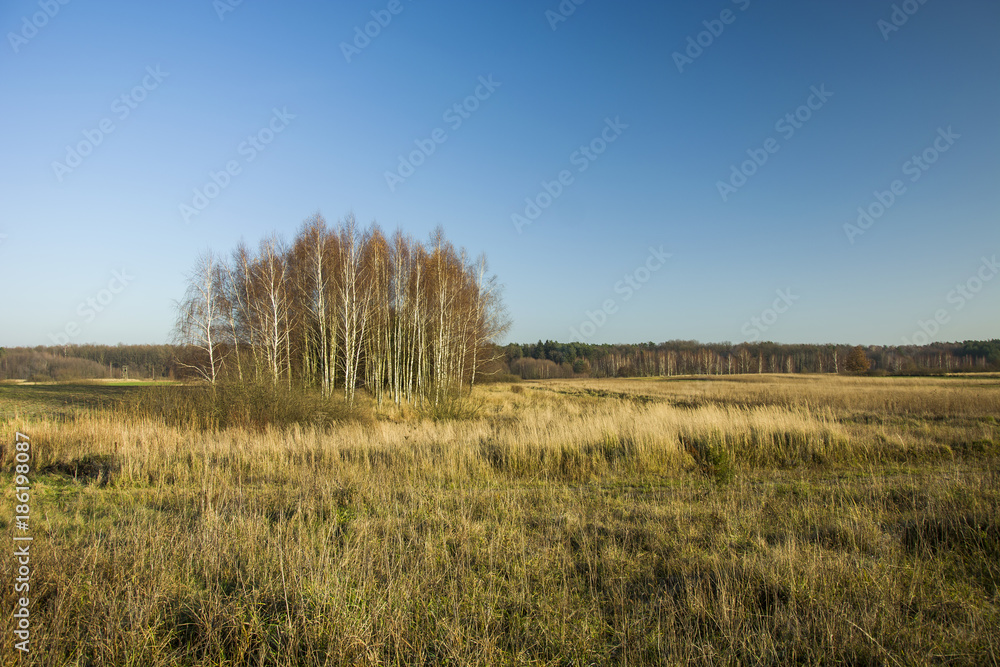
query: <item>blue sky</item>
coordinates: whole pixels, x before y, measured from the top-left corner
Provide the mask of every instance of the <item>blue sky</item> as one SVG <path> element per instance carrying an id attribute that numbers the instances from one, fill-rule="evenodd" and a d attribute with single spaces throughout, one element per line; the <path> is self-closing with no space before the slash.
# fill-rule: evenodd
<path id="1" fill-rule="evenodd" d="M 671 339 L 898 344 L 929 328 L 917 341 L 1000 337 L 1000 276 L 991 260 L 1000 253 L 1000 6 L 987 0 L 828 3 L 751 0 L 686 3 L 536 2 L 446 3 L 406 0 L 349 3 L 185 0 L 164 3 L 10 0 L 0 7 L 0 146 L 0 345 L 167 342 L 187 269 L 207 247 L 227 253 L 241 238 L 253 244 L 272 230 L 291 237 L 304 219 L 319 210 L 331 221 L 353 210 L 359 220 L 425 237 L 438 224 L 455 244 L 488 255 L 514 322 L 508 340 L 662 341 Z M 413 174 L 398 166 L 422 145 Z M 856 228 L 859 207 L 881 214 Z M 389 187 L 386 172 L 407 174 Z M 207 186 L 214 199 L 195 199 Z"/>

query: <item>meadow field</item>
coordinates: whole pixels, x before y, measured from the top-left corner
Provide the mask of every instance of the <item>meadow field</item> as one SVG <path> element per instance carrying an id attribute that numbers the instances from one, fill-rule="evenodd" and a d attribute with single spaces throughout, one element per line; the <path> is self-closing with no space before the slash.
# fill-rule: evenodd
<path id="1" fill-rule="evenodd" d="M 3 530 L 0 665 L 658 665 L 911 664 L 997 665 L 1000 658 L 1000 377 L 987 375 L 926 378 L 750 375 L 651 379 L 553 380 L 481 385 L 469 397 L 428 408 L 344 404 L 293 406 L 303 416 L 269 424 L 252 405 L 236 416 L 202 418 L 206 390 L 190 387 L 93 384 L 1 384 Z M 30 436 L 31 653 L 17 651 L 14 638 L 15 430 Z"/>

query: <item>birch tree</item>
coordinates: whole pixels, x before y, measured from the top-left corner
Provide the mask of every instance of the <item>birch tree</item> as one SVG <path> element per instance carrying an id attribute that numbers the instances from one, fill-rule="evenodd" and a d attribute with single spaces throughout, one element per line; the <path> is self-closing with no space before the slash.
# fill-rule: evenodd
<path id="1" fill-rule="evenodd" d="M 183 301 L 178 304 L 178 317 L 176 323 L 176 338 L 183 344 L 189 345 L 199 352 L 203 359 L 195 363 L 183 365 L 193 370 L 204 379 L 214 385 L 217 381 L 224 357 L 220 352 L 219 346 L 224 337 L 225 274 L 212 251 L 208 251 L 199 257 L 188 279 L 188 285 Z"/>
<path id="2" fill-rule="evenodd" d="M 289 246 L 273 235 L 262 240 L 254 250 L 240 241 L 227 264 L 210 254 L 195 264 L 178 318 L 178 329 L 205 361 L 199 373 L 210 382 L 217 382 L 224 355 L 233 354 L 239 378 L 243 380 L 246 360 L 252 362 L 255 379 L 319 388 L 326 398 L 341 388 L 345 399 L 351 403 L 362 386 L 380 403 L 388 397 L 396 403 L 435 400 L 473 388 L 483 366 L 496 356 L 495 344 L 509 326 L 496 276 L 490 276 L 484 255 L 472 263 L 464 249 L 457 250 L 437 228 L 426 245 L 397 231 L 389 241 L 375 223 L 361 233 L 352 214 L 332 227 L 318 214 L 305 221 Z"/>

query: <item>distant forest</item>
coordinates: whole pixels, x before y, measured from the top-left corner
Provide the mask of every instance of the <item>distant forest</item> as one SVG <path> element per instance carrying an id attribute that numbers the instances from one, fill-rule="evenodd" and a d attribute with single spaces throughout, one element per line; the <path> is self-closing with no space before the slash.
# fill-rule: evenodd
<path id="1" fill-rule="evenodd" d="M 655 376 L 755 373 L 841 373 L 852 346 L 761 343 L 735 344 L 709 344 L 692 341 L 614 345 L 539 341 L 533 344 L 510 344 L 497 350 L 496 360 L 485 370 L 481 381 L 572 377 Z M 0 348 L 0 378 L 41 381 L 107 378 L 150 379 L 183 379 L 197 376 L 185 361 L 197 355 L 197 349 L 176 345 L 70 345 Z M 1000 371 L 1000 339 L 985 341 L 935 343 L 924 346 L 870 346 L 862 348 L 871 363 L 870 374 L 913 375 L 964 372 Z"/>
<path id="2" fill-rule="evenodd" d="M 162 379 L 181 377 L 177 361 L 185 355 L 184 348 L 173 345 L 106 345 L 84 344 L 77 345 L 0 348 L 0 379 L 17 379 L 39 381 L 60 381 L 109 378 Z"/>
<path id="3" fill-rule="evenodd" d="M 837 373 L 845 371 L 845 362 L 853 346 L 832 344 L 782 344 L 770 342 L 735 344 L 676 340 L 660 343 L 598 345 L 548 341 L 531 344 L 511 344 L 504 348 L 509 371 L 525 379 L 577 376 L 604 377 L 743 374 L 750 373 Z M 938 343 L 921 346 L 861 346 L 869 360 L 871 374 L 927 374 L 1000 370 L 1000 340 Z"/>

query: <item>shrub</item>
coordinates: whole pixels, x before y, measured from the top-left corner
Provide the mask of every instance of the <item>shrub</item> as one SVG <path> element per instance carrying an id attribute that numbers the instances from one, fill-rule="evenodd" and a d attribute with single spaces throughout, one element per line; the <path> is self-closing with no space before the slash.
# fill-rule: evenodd
<path id="1" fill-rule="evenodd" d="M 866 355 L 863 347 L 859 345 L 854 347 L 848 355 L 845 364 L 845 369 L 851 373 L 864 373 L 869 370 L 871 363 Z"/>
<path id="2" fill-rule="evenodd" d="M 288 387 L 280 384 L 231 382 L 214 385 L 189 385 L 162 387 L 147 387 L 125 398 L 120 406 L 127 416 L 160 420 L 170 426 L 187 426 L 201 430 L 220 429 L 235 427 L 261 431 L 270 426 L 286 426 L 294 424 L 325 426 L 358 418 L 360 414 L 358 408 L 353 408 L 340 396 L 325 398 L 315 390 Z"/>

